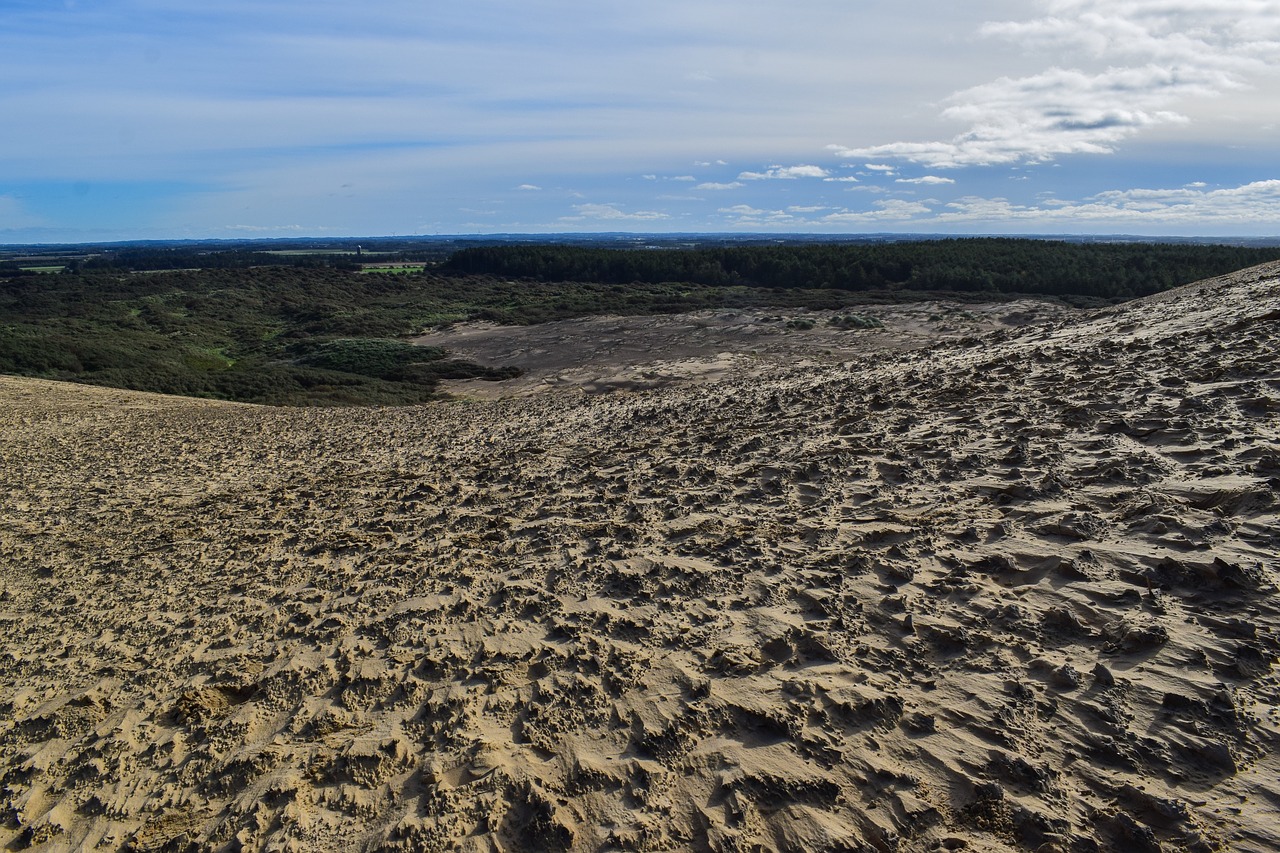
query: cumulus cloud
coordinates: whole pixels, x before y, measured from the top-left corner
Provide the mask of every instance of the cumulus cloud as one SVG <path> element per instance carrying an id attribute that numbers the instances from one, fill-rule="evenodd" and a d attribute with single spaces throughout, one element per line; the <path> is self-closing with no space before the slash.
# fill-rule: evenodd
<path id="1" fill-rule="evenodd" d="M 698 184 L 696 189 L 701 190 L 712 190 L 717 191 L 738 189 L 746 185 L 739 181 L 727 182 L 729 183 L 713 182 L 706 182 Z"/>
<path id="2" fill-rule="evenodd" d="M 1029 21 L 988 23 L 983 29 L 985 35 L 1009 39 L 1038 52 L 1063 52 L 1073 60 L 1101 60 L 1109 64 L 1102 70 L 1055 66 L 1028 77 L 1006 77 L 952 94 L 944 103 L 943 118 L 967 124 L 968 129 L 947 141 L 895 142 L 867 147 L 829 146 L 837 155 L 851 159 L 886 158 L 912 161 L 937 168 L 1048 161 L 1062 155 L 1111 153 L 1117 143 L 1149 127 L 1188 120 L 1171 107 L 1192 97 L 1216 95 L 1245 85 L 1251 76 L 1269 70 L 1280 35 L 1280 2 L 1273 0 L 1046 0 L 1050 15 Z"/>
<path id="3" fill-rule="evenodd" d="M 629 221 L 651 221 L 669 219 L 668 214 L 654 211 L 644 211 L 626 212 L 611 204 L 590 204 L 574 205 L 574 210 L 578 212 L 578 217 L 566 217 L 566 219 L 624 220 Z"/>
<path id="4" fill-rule="evenodd" d="M 527 184 L 522 184 L 516 187 L 517 190 L 526 191 L 540 191 L 542 188 L 539 186 L 526 183 Z"/>
<path id="5" fill-rule="evenodd" d="M 1280 4 L 1271 0 L 1048 0 L 1049 16 L 1024 22 L 991 22 L 982 27 L 982 34 L 1010 39 L 1033 51 L 1074 48 L 1094 57 L 1111 59 L 1120 57 L 1242 74 L 1274 60 L 1275 43 L 1280 37 Z"/>
<path id="6" fill-rule="evenodd" d="M 901 178 L 896 180 L 896 183 L 922 185 L 937 185 L 954 184 L 956 180 L 949 178 L 929 175 L 913 178 Z"/>
<path id="7" fill-rule="evenodd" d="M 830 173 L 822 167 L 811 165 L 801 165 L 786 167 L 774 165 L 770 167 L 766 172 L 744 171 L 738 176 L 738 180 L 762 180 L 810 178 L 827 178 Z"/>

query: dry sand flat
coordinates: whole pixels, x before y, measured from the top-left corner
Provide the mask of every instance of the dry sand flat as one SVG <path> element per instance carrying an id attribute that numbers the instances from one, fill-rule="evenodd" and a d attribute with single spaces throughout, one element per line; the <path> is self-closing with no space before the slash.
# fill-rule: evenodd
<path id="1" fill-rule="evenodd" d="M 15 849 L 250 850 L 1274 850 L 1280 847 L 1276 586 L 1280 545 L 1280 289 L 1274 268 L 1249 271 L 1144 303 L 831 366 L 761 366 L 754 377 L 629 394 L 540 394 L 523 399 L 388 410 L 271 410 L 0 378 L 0 843 Z"/>
<path id="2" fill-rule="evenodd" d="M 449 390 L 467 397 L 489 399 L 547 391 L 582 390 L 588 393 L 642 390 L 692 382 L 711 382 L 755 376 L 761 367 L 815 363 L 829 365 L 877 350 L 896 352 L 922 348 L 992 330 L 1052 320 L 1072 312 L 1057 302 L 1014 301 L 995 303 L 932 302 L 860 306 L 839 311 L 741 309 L 652 316 L 597 316 L 526 326 L 501 326 L 491 323 L 459 323 L 417 338 L 419 344 L 444 347 L 464 358 L 491 366 L 517 365 L 525 372 L 519 377 L 498 382 L 470 380 L 446 383 Z M 871 318 L 883 328 L 861 329 L 831 324 L 833 319 Z"/>

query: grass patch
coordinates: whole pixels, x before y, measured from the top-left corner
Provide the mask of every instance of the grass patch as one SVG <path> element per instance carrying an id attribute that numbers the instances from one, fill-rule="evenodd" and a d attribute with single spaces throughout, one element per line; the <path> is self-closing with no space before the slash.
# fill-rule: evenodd
<path id="1" fill-rule="evenodd" d="M 182 357 L 182 363 L 191 370 L 204 372 L 229 370 L 234 367 L 236 363 L 235 359 L 228 357 L 221 349 L 196 347 L 188 350 Z"/>
<path id="2" fill-rule="evenodd" d="M 421 263 L 415 264 L 374 264 L 376 265 L 364 264 L 360 272 L 364 274 L 403 274 L 420 273 L 424 271 L 425 265 Z"/>

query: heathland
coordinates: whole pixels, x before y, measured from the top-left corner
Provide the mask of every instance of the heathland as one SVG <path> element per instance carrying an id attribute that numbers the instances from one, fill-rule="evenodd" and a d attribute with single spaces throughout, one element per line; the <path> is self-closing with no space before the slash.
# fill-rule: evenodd
<path id="1" fill-rule="evenodd" d="M 947 298 L 972 302 L 1038 296 L 1077 306 L 1109 304 L 1280 257 L 1280 249 L 1184 244 L 1088 244 L 1012 239 L 976 239 L 852 244 L 727 246 L 687 249 L 622 250 L 547 244 L 471 247 L 440 256 L 394 243 L 376 254 L 218 249 L 124 247 L 89 253 L 52 252 L 0 262 L 0 373 L 246 402 L 303 405 L 412 404 L 437 398 L 441 381 L 474 378 L 506 380 L 523 369 L 520 363 L 481 365 L 451 357 L 443 349 L 409 345 L 412 338 L 461 320 L 524 325 L 596 315 L 647 315 L 754 307 L 829 310 Z M 416 258 L 422 271 L 406 271 Z"/>

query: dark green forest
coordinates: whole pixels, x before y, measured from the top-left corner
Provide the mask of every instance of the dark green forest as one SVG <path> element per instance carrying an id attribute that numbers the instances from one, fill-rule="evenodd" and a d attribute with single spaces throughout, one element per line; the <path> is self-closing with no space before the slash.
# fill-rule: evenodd
<path id="1" fill-rule="evenodd" d="M 819 243 L 668 249 L 618 249 L 542 244 L 463 248 L 415 275 L 364 272 L 347 257 L 301 255 L 276 264 L 277 256 L 238 247 L 226 252 L 146 249 L 134 257 L 123 251 L 70 265 L 61 273 L 41 274 L 0 265 L 0 372 L 159 392 L 263 403 L 305 405 L 414 404 L 436 399 L 441 379 L 470 377 L 498 379 L 518 374 L 519 364 L 492 369 L 450 358 L 446 351 L 410 345 L 409 337 L 450 322 L 481 319 L 506 324 L 527 324 L 601 313 L 638 314 L 766 306 L 834 310 L 859 305 L 943 297 L 973 301 L 1032 294 L 1052 296 L 1083 306 L 1103 305 L 1280 258 L 1280 249 L 1188 244 L 1094 244 L 1005 239 L 845 244 Z M 177 267 L 171 271 L 136 272 L 124 268 L 136 264 Z"/>
<path id="2" fill-rule="evenodd" d="M 515 245 L 466 248 L 453 254 L 440 271 L 528 278 L 535 280 L 614 283 L 678 281 L 707 285 L 782 288 L 822 288 L 846 291 L 890 290 L 1019 294 L 1124 299 L 1152 294 L 1179 285 L 1280 258 L 1280 249 L 1191 244 L 1077 243 L 1006 238 L 976 238 L 863 244 L 815 244 L 642 251 L 557 246 Z"/>

